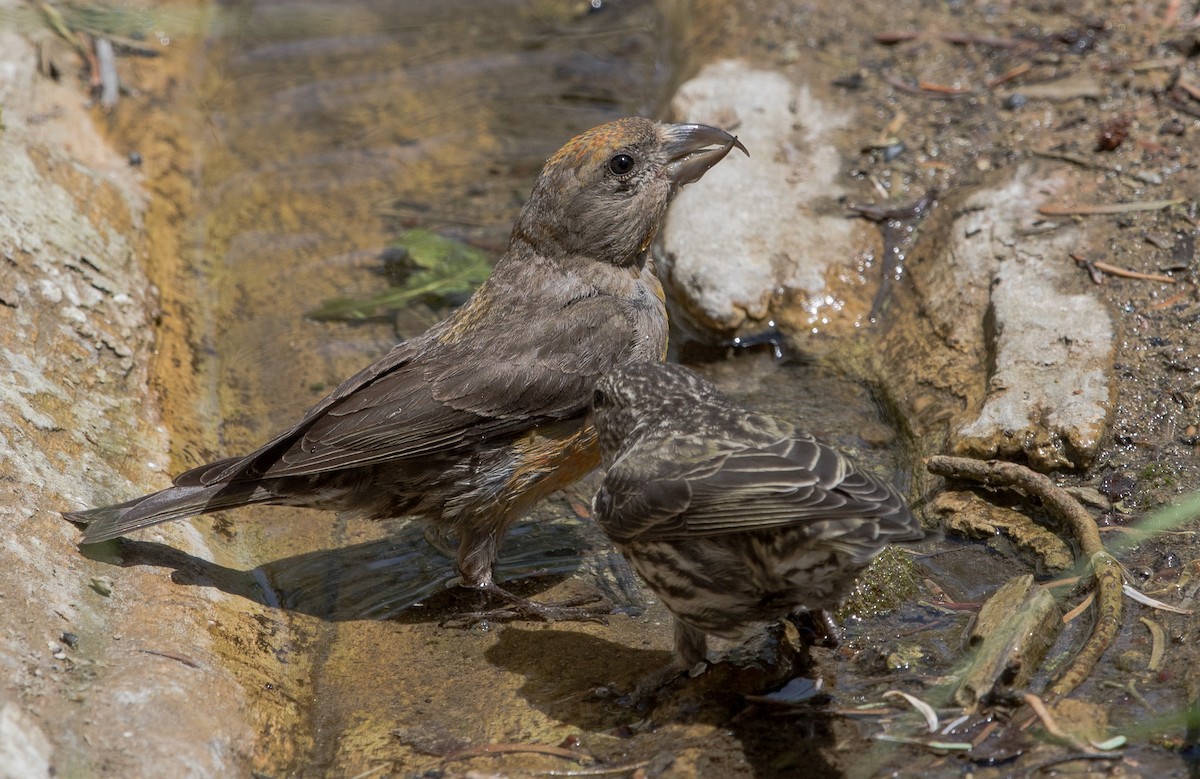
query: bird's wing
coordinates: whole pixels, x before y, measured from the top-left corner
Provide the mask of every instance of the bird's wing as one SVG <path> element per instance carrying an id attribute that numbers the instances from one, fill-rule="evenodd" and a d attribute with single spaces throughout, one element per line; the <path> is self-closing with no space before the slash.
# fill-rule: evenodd
<path id="1" fill-rule="evenodd" d="M 203 483 L 231 478 L 255 478 L 309 475 L 409 458 L 427 458 L 475 447 L 480 443 L 518 434 L 539 424 L 584 415 L 594 382 L 602 372 L 634 349 L 637 337 L 616 298 L 590 298 L 549 316 L 544 312 L 509 322 L 510 327 L 480 327 L 447 343 L 426 339 L 422 348 L 391 355 L 347 382 L 307 415 L 302 422 L 241 463 L 233 461 L 223 473 L 209 468 Z"/>
<path id="2" fill-rule="evenodd" d="M 647 331 L 647 313 L 635 304 L 606 295 L 573 300 L 554 316 L 537 315 L 511 318 L 509 327 L 489 330 L 490 343 L 457 343 L 426 373 L 432 383 L 434 397 L 448 407 L 489 417 L 506 418 L 546 417 L 554 420 L 584 414 L 599 376 L 621 362 L 662 359 L 663 337 Z"/>
<path id="3" fill-rule="evenodd" d="M 692 495 L 690 485 L 686 480 L 678 478 L 649 478 L 637 468 L 616 464 L 608 470 L 592 502 L 593 517 L 609 537 L 618 543 L 641 540 L 685 536 L 683 514 L 690 506 Z"/>
<path id="4" fill-rule="evenodd" d="M 816 535 L 825 535 L 830 529 L 823 523 L 872 518 L 874 529 L 861 529 L 873 535 L 895 536 L 895 540 L 914 540 L 920 537 L 919 527 L 897 494 L 875 478 L 859 471 L 841 454 L 801 432 L 765 445 L 740 445 L 733 443 L 711 453 L 705 460 L 682 464 L 675 461 L 669 471 L 649 476 L 643 463 L 618 461 L 605 477 L 606 515 L 598 518 L 617 540 L 636 538 L 662 540 L 808 525 Z M 857 528 L 857 522 L 837 529 L 839 533 Z"/>
<path id="5" fill-rule="evenodd" d="M 424 337 L 397 344 L 381 359 L 359 371 L 341 384 L 331 393 L 309 409 L 301 420 L 249 455 L 226 458 L 195 467 L 176 476 L 172 483 L 180 487 L 203 486 L 240 479 L 260 478 L 264 469 L 276 461 L 278 457 L 299 439 L 309 427 L 332 407 L 380 378 L 403 369 L 422 348 Z"/>

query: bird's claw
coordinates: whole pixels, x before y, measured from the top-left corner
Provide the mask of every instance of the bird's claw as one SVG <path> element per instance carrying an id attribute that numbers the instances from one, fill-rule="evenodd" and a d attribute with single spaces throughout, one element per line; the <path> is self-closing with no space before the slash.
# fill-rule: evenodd
<path id="1" fill-rule="evenodd" d="M 709 661 L 701 661 L 690 667 L 684 667 L 677 662 L 673 662 L 658 670 L 650 673 L 640 679 L 631 691 L 618 697 L 616 702 L 623 707 L 641 712 L 649 711 L 657 705 L 660 694 L 678 680 L 682 678 L 696 678 L 708 669 Z"/>
<path id="2" fill-rule="evenodd" d="M 788 618 L 797 629 L 803 641 L 809 645 L 816 645 L 828 648 L 836 648 L 840 645 L 841 631 L 833 616 L 828 610 L 820 609 L 791 614 Z"/>

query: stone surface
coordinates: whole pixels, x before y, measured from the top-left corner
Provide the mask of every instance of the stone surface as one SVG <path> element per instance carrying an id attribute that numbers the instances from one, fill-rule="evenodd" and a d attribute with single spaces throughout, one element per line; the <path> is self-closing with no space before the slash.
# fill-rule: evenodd
<path id="1" fill-rule="evenodd" d="M 1087 246 L 1085 234 L 1069 222 L 1050 230 L 1029 230 L 1043 221 L 1035 207 L 1080 186 L 1079 175 L 1026 164 L 1009 170 L 973 191 L 954 191 L 920 230 L 907 266 L 921 302 L 914 307 L 895 306 L 883 338 L 892 345 L 884 382 L 893 381 L 916 430 L 941 428 L 954 452 L 982 457 L 1022 457 L 1041 470 L 1085 467 L 1095 456 L 1112 410 L 1111 366 L 1115 349 L 1112 317 L 1066 256 Z M 832 270 L 846 267 L 859 253 L 854 223 L 837 207 L 839 158 L 832 136 L 844 128 L 849 118 L 813 97 L 812 90 L 777 73 L 754 70 L 735 60 L 712 64 L 682 86 L 672 106 L 678 119 L 716 124 L 737 133 L 752 155 L 715 168 L 705 177 L 708 189 L 688 188 L 677 199 L 664 232 L 665 267 L 685 317 L 703 329 L 727 332 L 780 320 L 793 332 L 832 298 L 826 284 Z"/>
<path id="2" fill-rule="evenodd" d="M 939 493 L 929 504 L 929 511 L 938 518 L 941 527 L 963 537 L 989 542 L 1001 534 L 1034 559 L 1041 568 L 1050 571 L 1065 571 L 1074 564 L 1074 557 L 1068 544 L 1054 532 L 1034 522 L 1027 516 L 1013 509 L 986 501 L 973 492 L 948 490 Z"/>
<path id="3" fill-rule="evenodd" d="M 1043 469 L 1086 466 L 1096 454 L 1108 420 L 1112 394 L 1108 374 L 1113 361 L 1114 339 L 1112 323 L 1103 304 L 1092 295 L 1062 293 L 1054 284 L 1059 274 L 1038 266 L 1038 261 L 1049 257 L 1023 258 L 1002 264 L 992 288 L 991 300 L 996 319 L 995 349 L 997 366 L 988 385 L 988 397 L 977 419 L 960 427 L 955 436 L 955 450 L 982 457 L 1023 455 Z"/>
<path id="4" fill-rule="evenodd" d="M 950 247 L 951 254 L 990 278 L 987 314 L 995 323 L 986 333 L 988 353 L 994 355 L 983 405 L 976 418 L 961 425 L 952 437 L 954 451 L 980 457 L 1023 456 L 1041 470 L 1086 466 L 1096 454 L 1108 421 L 1112 402 L 1109 378 L 1115 348 L 1113 324 L 1106 308 L 1093 291 L 1072 292 L 1082 281 L 1067 253 L 1080 250 L 1084 240 L 1075 227 L 1063 227 L 1050 233 L 1030 234 L 1027 228 L 1038 219 L 1034 210 L 1052 194 L 1063 193 L 1069 180 L 1041 177 L 1022 166 L 1006 185 L 982 191 L 971 198 Z"/>
<path id="5" fill-rule="evenodd" d="M 42 729 L 14 703 L 9 702 L 0 707 L 0 779 L 48 779 L 51 775 L 51 761 L 52 749 L 50 743 Z"/>
<path id="6" fill-rule="evenodd" d="M 687 312 L 701 328 L 729 331 L 745 326 L 761 326 L 771 317 L 774 301 L 784 296 L 805 301 L 824 292 L 826 271 L 833 263 L 845 263 L 853 254 L 853 224 L 835 202 L 841 191 L 837 183 L 840 155 L 833 146 L 831 137 L 846 125 L 851 116 L 817 99 L 807 85 L 794 83 L 780 73 L 754 69 L 741 62 L 728 60 L 711 64 L 680 88 L 671 106 L 676 119 L 715 125 L 738 135 L 750 153 L 749 159 L 738 155 L 705 174 L 704 187 L 688 187 L 677 197 L 662 235 L 667 278 Z"/>
<path id="7" fill-rule="evenodd" d="M 884 338 L 889 369 L 881 380 L 891 383 L 897 405 L 918 435 L 941 429 L 952 452 L 979 457 L 1021 457 L 1040 470 L 1086 467 L 1096 455 L 1112 409 L 1110 372 L 1116 348 L 1112 320 L 1105 305 L 1068 255 L 1087 250 L 1087 236 L 1071 223 L 1047 225 L 1035 208 L 1079 185 L 1069 172 L 1050 175 L 1035 166 L 1022 165 L 974 190 L 946 197 L 921 229 L 906 268 L 917 297 L 915 305 L 899 306 L 891 316 Z"/>
<path id="8" fill-rule="evenodd" d="M 107 146 L 72 79 L 61 85 L 38 74 L 35 46 L 12 31 L 0 31 L 0 103 L 3 107 L 0 164 L 0 524 L 5 530 L 0 546 L 0 776 L 234 776 L 251 729 L 244 716 L 242 688 L 217 659 L 209 630 L 218 613 L 210 596 L 176 609 L 170 579 L 162 569 L 117 567 L 88 560 L 75 545 L 80 533 L 57 512 L 139 493 L 165 482 L 165 436 L 146 387 L 157 304 L 136 256 L 145 198 L 128 163 Z M 196 549 L 199 537 L 183 525 L 172 532 L 173 544 Z M 31 5 L 0 0 L 0 14 L 38 13 Z M 202 721 L 207 739 L 194 737 Z"/>
<path id="9" fill-rule="evenodd" d="M 965 708 L 971 708 L 984 703 L 1008 690 L 1020 692 L 1027 686 L 1062 627 L 1062 611 L 1049 591 L 1041 585 L 1034 582 L 1032 574 L 1023 574 L 1012 579 L 996 591 L 981 608 L 969 636 L 969 645 L 974 650 L 969 663 L 957 672 L 953 700 Z"/>

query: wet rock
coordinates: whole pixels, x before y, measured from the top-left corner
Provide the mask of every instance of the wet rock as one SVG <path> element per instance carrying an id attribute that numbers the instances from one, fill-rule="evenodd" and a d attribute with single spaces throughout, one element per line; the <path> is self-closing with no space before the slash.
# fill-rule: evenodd
<path id="1" fill-rule="evenodd" d="M 976 191 L 951 194 L 925 223 L 906 265 L 919 299 L 907 322 L 898 323 L 885 335 L 888 369 L 882 380 L 891 384 L 899 407 L 921 437 L 946 424 L 951 452 L 978 457 L 1020 457 L 1039 470 L 1085 467 L 1095 457 L 1112 408 L 1110 372 L 1115 350 L 1113 323 L 1106 308 L 1064 257 L 1087 243 L 1074 226 L 1045 225 L 1035 211 L 1038 205 L 1080 185 L 1067 173 L 1052 175 L 1033 165 L 1024 165 Z"/>
<path id="2" fill-rule="evenodd" d="M 918 592 L 920 587 L 912 556 L 895 547 L 887 547 L 858 578 L 842 606 L 837 611 L 838 618 L 843 621 L 852 617 L 861 618 L 876 616 L 895 610 L 913 598 Z"/>
<path id="3" fill-rule="evenodd" d="M 1141 651 L 1134 649 L 1130 649 L 1119 653 L 1114 660 L 1114 664 L 1119 671 L 1129 674 L 1133 674 L 1146 670 L 1149 664 L 1149 658 L 1147 654 Z"/>
<path id="4" fill-rule="evenodd" d="M 995 276 L 991 299 L 996 325 L 993 341 L 997 367 L 989 382 L 987 399 L 977 419 L 960 427 L 955 436 L 955 451 L 984 457 L 1026 455 L 1034 466 L 1045 470 L 1086 466 L 1094 457 L 1107 424 L 1112 399 L 1108 371 L 1114 357 L 1113 325 L 1103 304 L 1092 295 L 1060 292 L 1055 282 L 1060 275 L 1042 263 L 1055 255 L 1042 254 L 1002 264 Z"/>
<path id="5" fill-rule="evenodd" d="M 1035 523 L 1028 517 L 1014 510 L 987 502 L 971 491 L 942 491 L 931 501 L 929 509 L 947 530 L 968 538 L 978 538 L 986 541 L 1001 532 L 1019 547 L 1036 557 L 1039 563 L 1049 571 L 1063 571 L 1075 564 L 1072 553 L 1066 542 L 1049 530 Z"/>
<path id="6" fill-rule="evenodd" d="M 1137 485 L 1136 477 L 1123 472 L 1111 472 L 1102 478 L 1099 489 L 1102 494 L 1114 501 L 1122 500 L 1132 495 Z"/>
<path id="7" fill-rule="evenodd" d="M 1109 710 L 1102 704 L 1074 698 L 1065 698 L 1054 702 L 1049 708 L 1056 724 L 1061 731 L 1081 743 L 1099 744 L 1111 736 L 1109 729 Z"/>
<path id="8" fill-rule="evenodd" d="M 1091 487 L 1065 487 L 1067 492 L 1086 507 L 1104 512 L 1112 510 L 1113 506 L 1113 502 L 1100 491 Z"/>
<path id="9" fill-rule="evenodd" d="M 109 148 L 93 124 L 73 78 L 60 85 L 37 73 L 36 49 L 19 34 L 0 30 L 0 104 L 4 107 L 0 146 L 0 357 L 0 525 L 6 530 L 0 549 L 0 700 L 10 701 L 0 713 L 0 776 L 203 776 L 242 773 L 232 768 L 254 731 L 244 716 L 241 688 L 215 663 L 207 620 L 217 617 L 212 598 L 179 609 L 169 579 L 153 568 L 121 569 L 87 560 L 76 546 L 78 534 L 57 512 L 140 492 L 164 480 L 165 438 L 147 388 L 153 345 L 154 294 L 136 258 L 145 198 L 125 160 Z M 202 671 L 141 650 L 198 657 Z M 61 632 L 65 624 L 88 639 L 73 643 Z M 22 4 L 0 0 L 0 16 Z M 139 636 L 135 645 L 117 639 L 125 632 Z M 68 654 L 53 640 L 61 635 L 72 651 Z"/>
<path id="10" fill-rule="evenodd" d="M 892 305 L 883 338 L 890 352 L 879 372 L 919 436 L 932 431 L 948 436 L 951 452 L 981 457 L 1020 457 L 1041 470 L 1085 467 L 1094 459 L 1110 413 L 1112 388 L 1108 374 L 1115 348 L 1112 320 L 1105 308 L 1065 256 L 1087 242 L 1071 224 L 1048 224 L 1035 212 L 1038 205 L 1081 186 L 1077 172 L 1028 164 L 1005 172 L 976 190 L 950 192 L 921 227 L 905 263 L 919 298 L 916 306 Z M 704 329 L 728 332 L 778 319 L 792 332 L 805 327 L 806 316 L 826 292 L 826 276 L 855 255 L 856 227 L 835 204 L 838 153 L 832 135 L 847 123 L 847 116 L 813 98 L 808 86 L 728 60 L 708 67 L 679 90 L 673 109 L 680 119 L 716 124 L 739 134 L 752 156 L 711 170 L 707 190 L 687 189 L 678 197 L 664 232 L 664 267 L 688 320 Z"/>
<path id="11" fill-rule="evenodd" d="M 812 296 L 824 290 L 826 269 L 852 255 L 853 222 L 846 219 L 836 201 L 841 191 L 836 183 L 840 157 L 831 138 L 850 121 L 850 115 L 816 99 L 807 85 L 794 83 L 780 73 L 756 70 L 738 61 L 723 61 L 708 66 L 679 89 L 672 105 L 676 119 L 711 124 L 737 134 L 751 154 L 708 171 L 704 188 L 686 188 L 675 201 L 663 235 L 666 276 L 689 315 L 703 328 L 724 331 L 764 324 L 770 317 L 773 303 L 780 295 Z"/>
<path id="12" fill-rule="evenodd" d="M 889 672 L 909 671 L 919 668 L 926 657 L 925 649 L 917 644 L 902 644 L 886 652 L 885 661 L 886 667 Z"/>

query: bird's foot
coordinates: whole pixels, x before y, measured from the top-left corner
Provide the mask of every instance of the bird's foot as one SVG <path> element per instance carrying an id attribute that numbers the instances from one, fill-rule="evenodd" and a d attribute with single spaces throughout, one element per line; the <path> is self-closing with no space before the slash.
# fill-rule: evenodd
<path id="1" fill-rule="evenodd" d="M 620 706 L 640 712 L 648 712 L 656 706 L 660 695 L 681 678 L 695 678 L 707 671 L 711 664 L 705 660 L 688 667 L 683 666 L 679 661 L 675 661 L 656 671 L 650 673 L 640 679 L 632 690 L 619 696 L 616 700 Z"/>
<path id="2" fill-rule="evenodd" d="M 483 592 L 490 593 L 506 601 L 506 605 L 500 608 L 461 613 L 448 618 L 440 623 L 442 627 L 471 627 L 487 621 L 500 621 L 525 618 L 531 618 L 549 622 L 570 621 L 596 622 L 607 625 L 607 616 L 612 613 L 613 603 L 607 598 L 597 593 L 556 603 L 541 603 L 521 597 L 493 583 L 474 588 Z"/>

